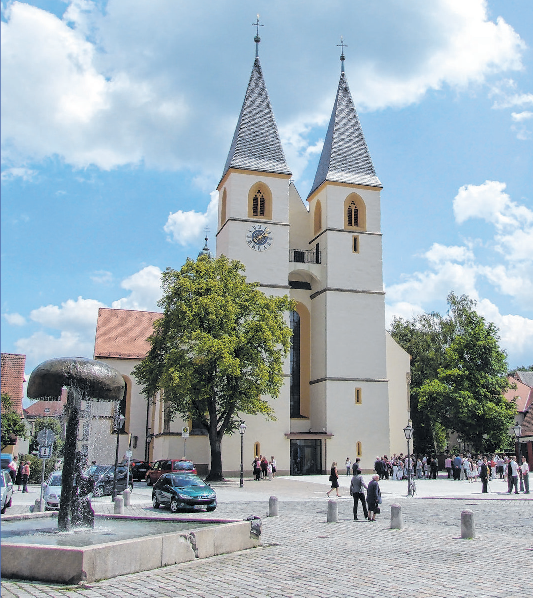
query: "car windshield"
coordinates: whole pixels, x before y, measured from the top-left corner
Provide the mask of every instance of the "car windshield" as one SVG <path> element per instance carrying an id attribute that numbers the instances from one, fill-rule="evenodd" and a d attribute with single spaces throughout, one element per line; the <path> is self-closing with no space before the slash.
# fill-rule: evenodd
<path id="1" fill-rule="evenodd" d="M 183 477 L 174 475 L 172 478 L 172 483 L 174 487 L 200 486 L 207 486 L 204 482 L 198 478 L 194 477 Z"/>
<path id="2" fill-rule="evenodd" d="M 61 480 L 62 478 L 61 473 L 57 473 L 59 474 L 54 474 L 50 477 L 48 482 L 48 486 L 61 486 Z"/>
<path id="3" fill-rule="evenodd" d="M 110 468 L 110 466 L 108 465 L 92 465 L 85 471 L 85 475 L 91 477 L 99 476 L 100 475 Z"/>
<path id="4" fill-rule="evenodd" d="M 190 470 L 194 469 L 194 466 L 192 462 L 174 462 L 173 465 L 173 470 Z"/>

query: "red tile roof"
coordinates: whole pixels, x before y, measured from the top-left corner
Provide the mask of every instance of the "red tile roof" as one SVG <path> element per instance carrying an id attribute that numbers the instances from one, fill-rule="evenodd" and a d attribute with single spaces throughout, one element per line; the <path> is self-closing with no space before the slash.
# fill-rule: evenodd
<path id="1" fill-rule="evenodd" d="M 24 372 L 26 356 L 21 354 L 1 353 L 1 392 L 6 393 L 10 396 L 14 410 L 21 415 L 23 414 L 22 401 L 24 392 L 23 388 L 24 378 Z"/>
<path id="2" fill-rule="evenodd" d="M 43 400 L 37 401 L 24 410 L 26 415 L 32 418 L 41 417 L 56 417 L 62 415 L 67 399 L 67 389 L 64 388 L 58 401 Z"/>
<path id="3" fill-rule="evenodd" d="M 150 347 L 148 337 L 152 334 L 154 321 L 162 317 L 161 313 L 131 310 L 100 308 L 98 314 L 94 355 L 94 359 L 109 357 L 127 359 L 144 359 Z"/>
<path id="4" fill-rule="evenodd" d="M 509 389 L 504 396 L 510 402 L 515 399 L 518 413 L 526 411 L 533 402 L 533 389 L 520 381 L 510 376 L 508 379 L 510 383 L 515 385 L 517 389 Z"/>

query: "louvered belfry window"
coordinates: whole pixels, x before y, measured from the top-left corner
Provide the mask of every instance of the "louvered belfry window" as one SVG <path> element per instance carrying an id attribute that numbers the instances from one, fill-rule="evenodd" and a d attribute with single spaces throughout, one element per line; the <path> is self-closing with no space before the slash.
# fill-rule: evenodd
<path id="1" fill-rule="evenodd" d="M 253 197 L 252 202 L 252 210 L 253 216 L 265 217 L 265 198 L 261 190 L 262 189 L 257 189 L 257 190 Z"/>
<path id="2" fill-rule="evenodd" d="M 347 211 L 347 222 L 349 227 L 355 227 L 359 226 L 359 212 L 357 206 L 353 200 L 349 205 Z"/>

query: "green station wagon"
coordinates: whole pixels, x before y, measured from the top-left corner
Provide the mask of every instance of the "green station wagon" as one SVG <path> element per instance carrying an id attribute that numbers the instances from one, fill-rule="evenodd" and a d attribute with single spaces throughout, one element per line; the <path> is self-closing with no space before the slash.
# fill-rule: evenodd
<path id="1" fill-rule="evenodd" d="M 205 509 L 208 511 L 215 511 L 217 504 L 216 493 L 211 487 L 194 474 L 164 474 L 155 484 L 152 493 L 152 500 L 154 508 L 159 508 L 159 506 L 168 506 L 173 513 L 179 510 L 198 510 Z"/>

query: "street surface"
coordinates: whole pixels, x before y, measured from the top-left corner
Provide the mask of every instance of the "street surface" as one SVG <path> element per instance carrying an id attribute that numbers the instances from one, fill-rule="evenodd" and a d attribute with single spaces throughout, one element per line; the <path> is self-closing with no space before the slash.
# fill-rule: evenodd
<path id="1" fill-rule="evenodd" d="M 284 477 L 256 482 L 247 478 L 243 490 L 236 479 L 215 486 L 218 498 L 217 518 L 241 519 L 253 514 L 263 518 L 262 546 L 255 549 L 73 587 L 14 580 L 2 580 L 2 597 L 68 597 L 107 598 L 129 596 L 227 598 L 305 597 L 312 598 L 355 596 L 395 598 L 408 594 L 439 598 L 521 598 L 533 596 L 533 575 L 531 571 L 533 552 L 533 494 L 507 495 L 505 481 L 491 481 L 489 494 L 481 495 L 481 482 L 438 480 L 417 480 L 417 495 L 413 498 L 407 498 L 407 481 L 380 481 L 383 499 L 382 512 L 376 523 L 353 519 L 348 477 L 340 476 L 339 523 L 326 523 L 328 475 L 296 478 Z M 134 515 L 169 516 L 169 511 L 150 507 L 151 489 L 143 483 L 136 483 L 128 513 Z M 13 505 L 5 515 L 26 512 L 38 496 L 40 488 L 31 486 L 29 494 L 14 493 Z M 473 540 L 460 540 L 460 514 L 465 508 L 474 512 L 477 537 Z M 402 505 L 404 530 L 389 530 L 390 506 L 393 502 Z M 92 500 L 96 513 L 113 513 L 110 496 Z M 268 500 L 271 495 L 279 498 L 279 518 L 267 518 Z M 210 514 L 178 515 L 209 518 Z"/>

